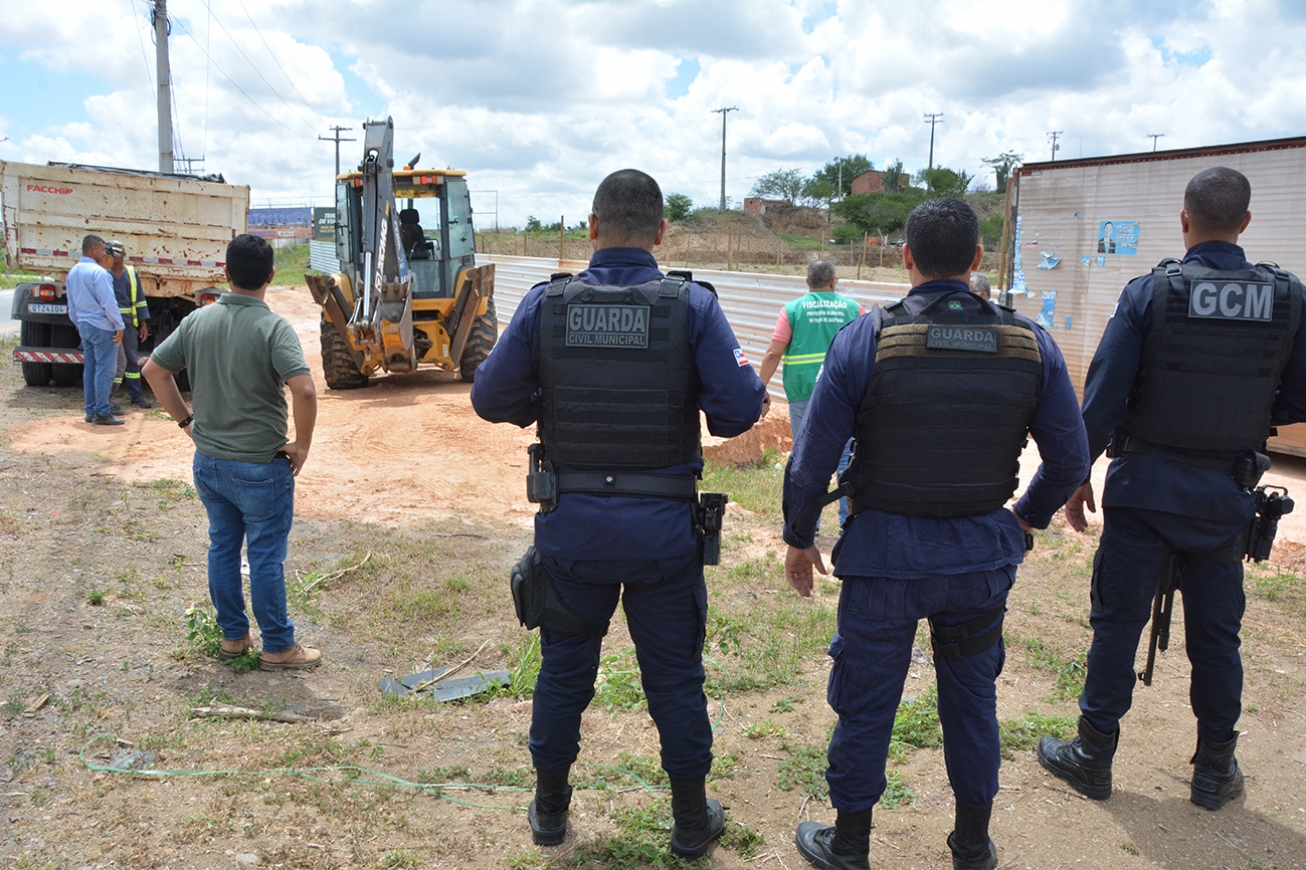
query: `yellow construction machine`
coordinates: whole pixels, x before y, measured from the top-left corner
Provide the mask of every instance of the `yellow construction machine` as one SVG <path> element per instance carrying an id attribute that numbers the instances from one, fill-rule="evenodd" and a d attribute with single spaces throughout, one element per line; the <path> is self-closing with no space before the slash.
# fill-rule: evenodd
<path id="1" fill-rule="evenodd" d="M 476 265 L 470 197 L 464 171 L 394 168 L 392 119 L 364 124 L 364 157 L 358 171 L 337 176 L 335 243 L 340 270 L 334 274 L 305 276 L 314 298 L 322 307 L 321 344 L 325 380 L 332 390 L 366 387 L 372 375 L 430 368 L 459 373 L 469 383 L 497 340 L 498 328 L 493 294 L 494 264 Z M 397 209 L 396 200 L 407 200 L 407 208 Z M 425 207 L 419 212 L 413 201 L 420 199 Z"/>

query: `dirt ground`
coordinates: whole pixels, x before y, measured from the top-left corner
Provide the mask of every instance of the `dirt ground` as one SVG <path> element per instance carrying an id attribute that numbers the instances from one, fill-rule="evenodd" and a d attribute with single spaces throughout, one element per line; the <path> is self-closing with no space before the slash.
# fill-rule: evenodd
<path id="1" fill-rule="evenodd" d="M 24 387 L 16 364 L 0 360 L 0 802 L 0 867 L 12 868 L 639 867 L 671 860 L 651 847 L 665 802 L 656 787 L 657 735 L 639 702 L 628 635 L 619 619 L 606 642 L 599 697 L 586 714 L 570 838 L 558 850 L 532 847 L 523 809 L 529 798 L 529 701 L 507 690 L 494 700 L 445 704 L 383 697 L 377 681 L 442 664 L 515 671 L 529 659 L 529 639 L 511 615 L 505 573 L 529 542 L 532 508 L 524 498 L 525 451 L 533 432 L 478 421 L 462 382 L 436 373 L 383 380 L 361 392 L 329 392 L 319 378 L 317 310 L 303 288 L 273 288 L 268 302 L 296 326 L 318 381 L 320 406 L 313 451 L 297 486 L 297 518 L 287 562 L 292 612 L 303 639 L 325 649 L 326 664 L 307 674 L 242 673 L 203 654 L 187 637 L 186 610 L 206 606 L 204 511 L 188 486 L 191 446 L 163 413 L 131 411 L 124 426 L 110 429 L 83 424 L 80 391 Z M 1187 701 L 1188 670 L 1179 625 L 1152 687 L 1137 689 L 1115 765 L 1116 792 L 1107 802 L 1085 801 L 1044 773 L 1027 747 L 1004 762 L 992 829 L 1003 868 L 1306 868 L 1306 662 L 1306 526 L 1293 519 L 1270 567 L 1250 569 L 1244 652 L 1246 691 L 1239 757 L 1247 776 L 1247 796 L 1216 814 L 1186 801 L 1195 727 Z M 732 814 L 727 839 L 700 864 L 720 868 L 805 868 L 791 841 L 797 821 L 833 819 L 829 805 L 788 780 L 816 775 L 833 716 L 823 697 L 838 583 L 823 580 L 811 601 L 799 601 L 783 582 L 776 506 L 736 479 L 723 537 L 722 566 L 710 570 L 709 681 L 719 763 L 709 790 Z M 1056 523 L 1021 569 L 1006 622 L 1007 665 L 999 686 L 1000 719 L 1075 715 L 1074 695 L 1062 685 L 1087 647 L 1088 565 L 1095 542 Z M 952 806 L 940 748 L 921 748 L 892 765 L 915 798 L 876 813 L 871 866 L 946 869 Z M 299 724 L 202 718 L 192 711 L 218 703 L 312 718 Z M 904 694 L 919 697 L 933 682 L 927 661 L 914 666 Z M 765 492 L 775 495 L 779 471 L 764 467 Z M 1288 462 L 1289 486 L 1306 474 Z"/>

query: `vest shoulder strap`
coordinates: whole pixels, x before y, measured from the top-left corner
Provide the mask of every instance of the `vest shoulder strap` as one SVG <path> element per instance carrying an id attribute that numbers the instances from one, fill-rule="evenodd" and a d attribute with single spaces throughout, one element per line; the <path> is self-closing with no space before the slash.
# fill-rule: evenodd
<path id="1" fill-rule="evenodd" d="M 666 274 L 662 281 L 659 289 L 658 296 L 662 298 L 675 298 L 679 296 L 681 289 L 692 277 L 689 272 L 679 271 L 673 271 Z"/>
<path id="2" fill-rule="evenodd" d="M 563 272 L 551 273 L 549 285 L 545 292 L 545 296 L 552 297 L 561 296 L 566 286 L 573 276 L 569 273 Z"/>
<path id="3" fill-rule="evenodd" d="M 1287 334 L 1295 337 L 1301 322 L 1303 303 L 1303 289 L 1300 280 L 1294 275 L 1277 264 L 1270 261 L 1264 261 L 1257 264 L 1257 268 L 1263 269 L 1271 273 L 1274 277 L 1276 285 L 1276 293 L 1286 293 L 1289 301 L 1289 321 Z"/>

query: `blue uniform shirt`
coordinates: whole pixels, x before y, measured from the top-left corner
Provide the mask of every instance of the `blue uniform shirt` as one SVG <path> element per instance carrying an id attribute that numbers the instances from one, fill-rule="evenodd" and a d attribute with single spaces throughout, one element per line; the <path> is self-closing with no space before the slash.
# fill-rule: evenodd
<path id="1" fill-rule="evenodd" d="M 1144 508 L 1236 524 L 1249 520 L 1254 512 L 1253 498 L 1235 484 L 1229 475 L 1164 456 L 1133 454 L 1115 459 L 1108 470 L 1102 506 Z M 1104 453 L 1111 436 L 1125 418 L 1126 403 L 1137 378 L 1144 342 L 1151 329 L 1152 274 L 1132 280 L 1123 291 L 1091 363 L 1085 385 L 1083 415 L 1088 434 L 1092 460 Z M 1306 318 L 1302 319 L 1274 406 L 1273 422 L 1278 425 L 1306 420 Z M 1225 271 L 1250 268 L 1241 247 L 1224 241 L 1201 242 L 1188 250 L 1182 262 Z"/>
<path id="2" fill-rule="evenodd" d="M 65 281 L 68 315 L 74 325 L 84 322 L 90 325 L 113 332 L 124 329 L 113 286 L 112 274 L 89 257 L 83 255 L 67 275 Z"/>
<path id="3" fill-rule="evenodd" d="M 613 497 L 568 493 L 560 497 L 556 510 L 535 516 L 535 546 L 544 558 L 583 561 L 686 560 L 698 550 L 691 509 L 685 502 L 666 499 Z M 708 429 L 715 436 L 732 437 L 749 430 L 759 417 L 765 391 L 756 373 L 744 358 L 732 330 L 713 292 L 691 283 L 687 321 L 688 341 L 701 382 L 700 406 L 706 416 Z M 528 290 L 505 332 L 476 373 L 470 400 L 479 416 L 491 422 L 511 422 L 523 428 L 536 422 L 541 410 L 539 310 L 547 282 Z M 633 286 L 664 277 L 651 253 L 636 248 L 609 248 L 596 251 L 580 280 L 596 285 Z M 701 472 L 701 461 L 664 469 L 667 474 L 685 476 Z"/>
<path id="4" fill-rule="evenodd" d="M 935 575 L 978 572 L 1021 563 L 1025 549 L 1023 532 L 1011 511 L 1003 509 L 979 516 L 948 519 L 919 518 L 867 509 L 850 521 L 832 554 L 836 575 L 913 579 Z M 853 434 L 856 414 L 870 384 L 877 344 L 873 317 L 863 316 L 844 327 L 832 342 L 804 420 L 804 431 L 789 462 L 784 481 L 785 542 L 804 549 L 813 543 L 818 501 L 826 491 L 845 442 Z M 1060 351 L 1047 332 L 1027 321 L 1034 328 L 1043 362 L 1042 392 L 1030 429 L 1044 462 L 1013 509 L 1034 528 L 1046 528 L 1053 516 L 1085 478 L 1089 469 L 1087 442 L 1077 399 Z M 909 297 L 933 298 L 942 292 L 970 289 L 963 281 L 929 281 L 910 290 Z M 962 297 L 964 305 L 976 305 L 969 297 Z"/>

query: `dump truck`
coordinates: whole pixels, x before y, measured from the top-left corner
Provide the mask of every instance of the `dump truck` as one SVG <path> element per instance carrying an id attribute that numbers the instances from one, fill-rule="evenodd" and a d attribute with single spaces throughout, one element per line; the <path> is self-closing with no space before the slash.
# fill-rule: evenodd
<path id="1" fill-rule="evenodd" d="M 396 169 L 393 158 L 393 120 L 365 122 L 363 156 L 358 170 L 337 176 L 335 242 L 339 271 L 331 275 L 305 275 L 311 293 L 323 310 L 320 327 L 323 370 L 327 386 L 339 390 L 366 387 L 375 374 L 414 372 L 424 367 L 457 373 L 469 382 L 498 339 L 498 325 L 493 295 L 494 265 L 475 263 L 475 243 L 470 196 L 464 171 L 413 168 L 419 157 Z M 399 200 L 408 201 L 404 209 L 396 207 Z M 421 200 L 425 214 L 413 206 Z"/>
<path id="2" fill-rule="evenodd" d="M 13 353 L 29 386 L 81 386 L 82 364 L 78 333 L 68 317 L 64 276 L 80 258 L 82 238 L 89 233 L 124 243 L 127 263 L 135 267 L 151 314 L 150 339 L 142 348 L 142 355 L 171 333 L 187 314 L 221 296 L 226 246 L 235 235 L 245 232 L 250 188 L 226 183 L 218 174 L 202 177 L 61 163 L 38 165 L 0 161 L 0 205 L 3 215 L 7 264 L 42 277 L 16 285 L 11 318 L 20 322 L 20 344 Z"/>

